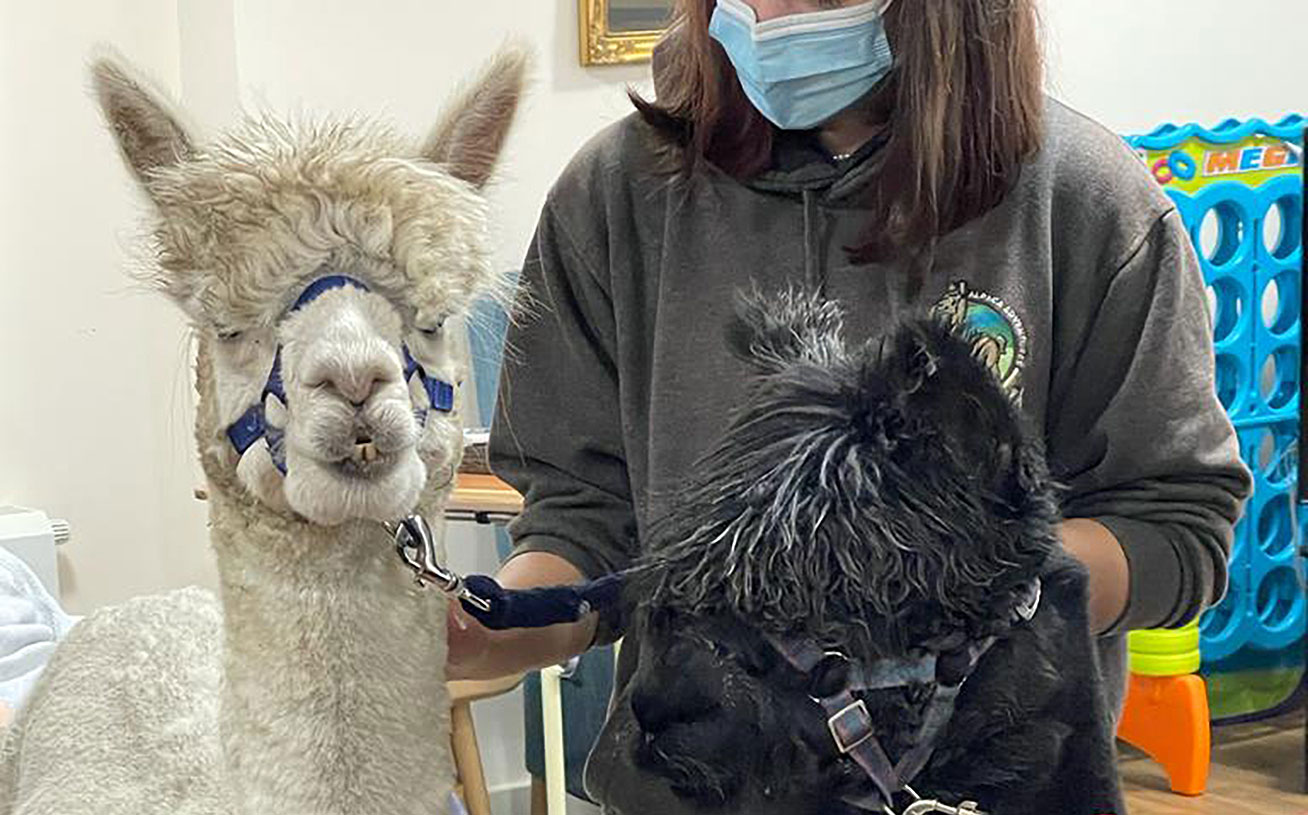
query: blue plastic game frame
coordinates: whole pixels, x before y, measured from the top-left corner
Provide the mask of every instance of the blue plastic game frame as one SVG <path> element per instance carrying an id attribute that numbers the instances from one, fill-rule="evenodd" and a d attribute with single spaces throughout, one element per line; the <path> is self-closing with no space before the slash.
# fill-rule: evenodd
<path id="1" fill-rule="evenodd" d="M 1175 204 L 1197 249 L 1213 312 L 1218 395 L 1237 429 L 1243 458 L 1254 474 L 1255 489 L 1238 526 L 1229 563 L 1229 587 L 1224 600 L 1201 619 L 1201 650 L 1205 664 L 1219 661 L 1247 648 L 1270 652 L 1287 648 L 1304 637 L 1308 615 L 1298 547 L 1308 516 L 1295 510 L 1308 481 L 1296 466 L 1298 440 L 1305 427 L 1300 415 L 1305 374 L 1301 351 L 1302 317 L 1305 307 L 1302 273 L 1305 234 L 1303 160 L 1305 117 L 1293 114 L 1273 124 L 1261 119 L 1226 121 L 1213 128 L 1167 125 L 1145 135 L 1126 138 L 1129 145 L 1145 159 Z M 1274 155 L 1280 171 L 1262 170 Z M 1279 229 L 1269 236 L 1269 222 L 1279 222 Z"/>

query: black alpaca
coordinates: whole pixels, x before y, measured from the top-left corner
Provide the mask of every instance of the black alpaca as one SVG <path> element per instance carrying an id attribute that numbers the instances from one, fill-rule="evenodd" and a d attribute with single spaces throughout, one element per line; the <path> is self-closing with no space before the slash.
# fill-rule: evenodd
<path id="1" fill-rule="evenodd" d="M 596 796 L 622 815 L 708 812 L 747 815 L 850 815 L 870 811 L 912 812 L 913 795 L 876 777 L 838 745 L 827 700 L 858 677 L 893 675 L 903 682 L 854 682 L 862 723 L 892 764 L 905 756 L 926 760 L 908 785 L 916 795 L 954 805 L 970 800 L 991 815 L 1098 815 L 1124 812 L 1115 771 L 1110 720 L 1100 689 L 1087 617 L 1085 574 L 1057 546 L 1057 501 L 1038 441 L 1027 431 L 1019 410 L 967 343 L 933 320 L 911 321 L 858 348 L 846 349 L 836 306 L 795 293 L 743 299 L 728 341 L 755 371 L 751 390 L 720 443 L 700 464 L 672 513 L 653 530 L 649 555 L 628 596 L 642 598 L 631 623 L 640 632 L 635 678 L 615 704 L 588 771 Z M 910 755 L 923 736 L 923 725 L 956 689 L 956 698 L 930 749 Z M 797 645 L 826 657 L 796 661 L 782 655 Z"/>

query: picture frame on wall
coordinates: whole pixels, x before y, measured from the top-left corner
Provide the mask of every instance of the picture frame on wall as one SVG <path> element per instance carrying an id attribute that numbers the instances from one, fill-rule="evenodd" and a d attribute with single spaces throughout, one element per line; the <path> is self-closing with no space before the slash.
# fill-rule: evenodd
<path id="1" fill-rule="evenodd" d="M 580 59 L 583 66 L 641 63 L 650 60 L 654 46 L 667 29 L 672 16 L 674 0 L 579 0 L 580 42 Z"/>

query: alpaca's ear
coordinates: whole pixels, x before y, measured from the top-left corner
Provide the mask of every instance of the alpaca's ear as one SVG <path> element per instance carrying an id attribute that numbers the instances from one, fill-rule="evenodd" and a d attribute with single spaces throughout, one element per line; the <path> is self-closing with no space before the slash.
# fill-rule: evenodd
<path id="1" fill-rule="evenodd" d="M 764 372 L 775 372 L 797 362 L 809 362 L 829 367 L 845 354 L 842 336 L 842 316 L 837 304 L 814 293 L 800 290 L 789 290 L 767 295 L 756 287 L 737 294 L 734 319 L 728 324 L 726 332 L 728 346 L 734 354 Z"/>
<path id="2" fill-rule="evenodd" d="M 93 87 L 103 113 L 129 168 L 148 191 L 154 171 L 176 164 L 194 152 L 191 141 L 183 126 L 158 95 L 146 89 L 146 83 L 121 62 L 109 57 L 100 57 L 93 62 L 91 72 Z"/>
<path id="3" fill-rule="evenodd" d="M 479 188 L 483 187 L 492 175 L 521 99 L 530 58 L 526 48 L 513 46 L 502 49 L 482 71 L 481 75 L 458 94 L 447 106 L 439 122 L 428 137 L 421 152 L 423 158 L 446 167 L 451 174 Z"/>

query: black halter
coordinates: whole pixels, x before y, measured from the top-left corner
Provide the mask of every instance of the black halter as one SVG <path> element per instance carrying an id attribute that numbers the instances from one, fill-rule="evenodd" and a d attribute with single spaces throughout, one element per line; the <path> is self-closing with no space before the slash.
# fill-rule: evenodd
<path id="1" fill-rule="evenodd" d="M 951 717 L 960 689 L 997 638 L 991 635 L 938 653 L 928 652 L 913 658 L 880 660 L 870 670 L 839 652 L 824 650 L 811 638 L 783 639 L 769 638 L 774 648 L 797 670 L 808 675 L 823 662 L 834 658 L 849 663 L 845 685 L 826 697 L 812 698 L 825 714 L 827 727 L 839 752 L 857 762 L 873 783 L 873 789 L 866 794 L 844 799 L 848 804 L 864 811 L 894 814 L 895 799 L 906 796 L 911 800 L 905 813 L 951 811 L 935 807 L 936 802 L 924 802 L 909 785 L 924 768 L 933 753 L 942 730 Z M 903 686 L 911 684 L 934 684 L 934 689 L 922 722 L 913 739 L 913 746 L 893 763 L 876 736 L 871 716 L 859 693 Z M 1013 623 L 1026 622 L 1033 618 L 1040 602 L 1041 584 L 1038 577 L 1028 585 L 1013 612 Z M 975 803 L 965 802 L 956 808 L 964 812 L 977 812 Z"/>

